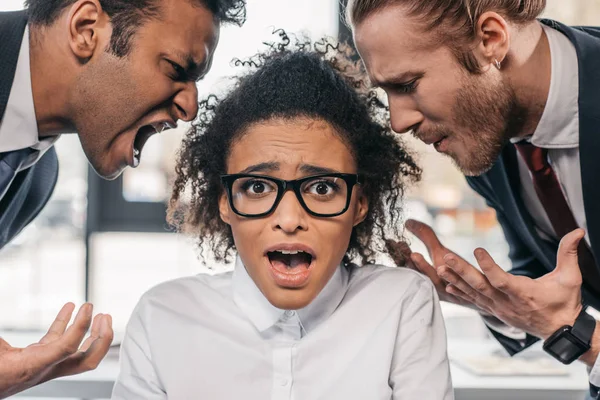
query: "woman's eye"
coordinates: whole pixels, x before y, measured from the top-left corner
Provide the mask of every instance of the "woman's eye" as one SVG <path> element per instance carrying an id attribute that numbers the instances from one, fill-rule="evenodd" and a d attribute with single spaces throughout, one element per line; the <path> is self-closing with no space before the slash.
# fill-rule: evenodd
<path id="1" fill-rule="evenodd" d="M 258 180 L 250 180 L 245 182 L 242 188 L 244 192 L 254 195 L 258 194 L 262 194 L 269 193 L 275 190 L 269 182 Z"/>
<path id="2" fill-rule="evenodd" d="M 252 187 L 252 191 L 255 193 L 262 193 L 266 190 L 265 185 L 261 182 L 255 182 Z"/>
<path id="3" fill-rule="evenodd" d="M 323 196 L 330 195 L 338 190 L 338 186 L 334 182 L 326 181 L 319 181 L 311 183 L 308 189 L 309 193 L 318 195 Z"/>
<path id="4" fill-rule="evenodd" d="M 323 183 L 320 183 L 316 185 L 315 190 L 317 194 L 324 195 L 328 194 L 330 189 L 327 185 Z"/>

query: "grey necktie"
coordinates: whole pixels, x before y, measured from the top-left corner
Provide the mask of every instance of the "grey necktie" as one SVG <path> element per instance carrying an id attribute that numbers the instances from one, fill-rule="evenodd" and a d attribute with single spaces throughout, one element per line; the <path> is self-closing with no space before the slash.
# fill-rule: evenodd
<path id="1" fill-rule="evenodd" d="M 38 151 L 31 148 L 27 148 L 19 150 L 5 153 L 0 153 L 0 199 L 3 198 L 11 183 L 18 172 L 20 172 L 29 167 L 35 162 Z"/>

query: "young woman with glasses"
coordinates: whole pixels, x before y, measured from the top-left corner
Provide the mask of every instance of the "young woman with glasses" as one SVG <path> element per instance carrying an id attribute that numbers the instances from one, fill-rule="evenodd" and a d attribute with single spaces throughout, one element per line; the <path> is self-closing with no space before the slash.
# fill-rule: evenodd
<path id="1" fill-rule="evenodd" d="M 314 44 L 292 41 L 282 32 L 282 41 L 251 60 L 255 69 L 240 77 L 230 92 L 220 102 L 213 96 L 201 103 L 200 119 L 182 143 L 170 211 L 171 222 L 195 237 L 203 250 L 209 249 L 213 259 L 230 262 L 234 271 L 188 277 L 158 285 L 143 296 L 131 317 L 121 351 L 122 369 L 112 397 L 116 399 L 239 399 L 254 400 L 277 399 L 314 400 L 452 399 L 445 330 L 435 290 L 429 280 L 406 268 L 391 268 L 373 263 L 389 239 L 400 240 L 401 202 L 406 183 L 418 179 L 421 171 L 388 126 L 387 109 L 364 84 L 359 66 L 351 62 L 348 51 L 325 41 Z"/>

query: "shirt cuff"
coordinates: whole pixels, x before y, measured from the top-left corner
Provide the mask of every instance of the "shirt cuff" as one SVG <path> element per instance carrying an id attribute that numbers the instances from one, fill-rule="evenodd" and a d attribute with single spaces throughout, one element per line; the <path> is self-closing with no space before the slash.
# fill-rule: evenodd
<path id="1" fill-rule="evenodd" d="M 589 371 L 589 381 L 593 386 L 600 387 L 600 357 L 598 357 L 595 362 L 593 366 Z"/>
<path id="2" fill-rule="evenodd" d="M 498 333 L 511 339 L 523 342 L 523 346 L 527 338 L 527 333 L 517 328 L 512 327 L 504 323 L 494 316 L 490 315 L 482 315 L 481 316 L 485 324 L 491 329 Z M 600 379 L 600 368 L 598 372 Z"/>

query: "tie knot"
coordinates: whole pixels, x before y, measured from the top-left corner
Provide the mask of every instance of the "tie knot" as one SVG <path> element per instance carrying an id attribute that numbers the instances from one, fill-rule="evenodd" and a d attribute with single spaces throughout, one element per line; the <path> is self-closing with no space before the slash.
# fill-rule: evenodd
<path id="1" fill-rule="evenodd" d="M 528 142 L 523 141 L 515 144 L 516 150 L 518 150 L 529 169 L 533 173 L 539 172 L 544 170 L 550 167 L 547 158 L 547 149 L 541 148 L 534 145 Z"/>
<path id="2" fill-rule="evenodd" d="M 18 150 L 4 153 L 0 153 L 0 161 L 2 161 L 12 168 L 15 172 L 19 172 L 27 168 L 31 165 L 30 159 L 32 158 L 32 154 L 38 151 L 28 147 Z"/>

